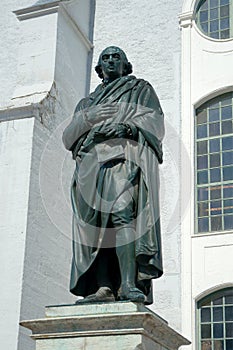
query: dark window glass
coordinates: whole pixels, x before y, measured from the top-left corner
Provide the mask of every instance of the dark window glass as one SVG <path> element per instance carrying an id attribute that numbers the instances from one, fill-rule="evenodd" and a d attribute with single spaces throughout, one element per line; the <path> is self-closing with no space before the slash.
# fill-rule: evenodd
<path id="1" fill-rule="evenodd" d="M 212 201 L 214 202 L 210 202 L 210 209 L 211 215 L 218 215 L 222 214 L 222 206 L 221 201 Z"/>
<path id="2" fill-rule="evenodd" d="M 221 30 L 226 29 L 230 28 L 229 27 L 229 18 L 223 18 L 222 20 L 221 18 L 220 24 L 220 28 Z"/>
<path id="3" fill-rule="evenodd" d="M 207 33 L 208 31 L 208 22 L 203 22 L 202 24 L 201 22 L 201 27 L 203 31 L 203 32 Z"/>
<path id="4" fill-rule="evenodd" d="M 208 21 L 208 11 L 201 11 L 200 14 L 200 20 L 201 22 L 205 22 Z"/>
<path id="5" fill-rule="evenodd" d="M 211 217 L 211 230 L 214 231 L 218 231 L 222 230 L 222 217 L 220 216 L 216 216 Z"/>
<path id="6" fill-rule="evenodd" d="M 224 200 L 224 205 L 223 203 L 224 207 L 224 214 L 230 213 L 229 214 L 233 213 L 233 199 L 227 199 L 229 200 Z"/>
<path id="7" fill-rule="evenodd" d="M 229 36 L 229 30 L 225 30 L 221 31 L 221 37 L 219 38 L 224 39 L 225 39 L 229 38 L 230 34 Z"/>
<path id="8" fill-rule="evenodd" d="M 218 121 L 219 119 L 219 108 L 215 109 L 210 109 L 209 112 L 209 121 L 211 122 Z"/>
<path id="9" fill-rule="evenodd" d="M 228 295 L 226 296 L 225 297 L 225 304 L 233 304 L 233 295 Z"/>
<path id="10" fill-rule="evenodd" d="M 232 117 L 232 107 L 231 105 L 229 106 L 222 107 L 221 111 L 222 113 L 222 120 L 231 119 Z"/>
<path id="11" fill-rule="evenodd" d="M 202 202 L 198 204 L 198 215 L 199 217 L 208 216 L 209 211 L 208 208 L 208 202 Z"/>
<path id="12" fill-rule="evenodd" d="M 226 350 L 232 350 L 233 348 L 233 340 L 232 339 L 230 340 L 226 340 Z"/>
<path id="13" fill-rule="evenodd" d="M 233 306 L 226 306 L 225 309 L 225 320 L 228 321 L 233 321 Z"/>
<path id="14" fill-rule="evenodd" d="M 209 145 L 210 151 L 211 153 L 215 152 L 219 152 L 220 150 L 220 140 L 218 139 L 212 139 L 214 140 L 209 140 Z M 205 141 L 204 141 L 202 142 L 207 142 Z"/>
<path id="15" fill-rule="evenodd" d="M 226 121 L 222 122 L 222 134 L 228 134 L 233 132 L 233 127 L 232 127 L 233 125 L 231 120 Z"/>
<path id="16" fill-rule="evenodd" d="M 215 9 L 211 9 L 210 12 L 210 18 L 211 20 L 219 18 L 218 17 L 218 8 L 213 8 Z"/>
<path id="17" fill-rule="evenodd" d="M 200 169 L 204 169 L 208 168 L 208 157 L 206 154 L 205 156 L 201 156 L 197 157 L 197 168 Z"/>
<path id="18" fill-rule="evenodd" d="M 208 232 L 209 230 L 209 219 L 207 218 L 202 218 L 198 219 L 198 231 L 201 232 Z"/>
<path id="19" fill-rule="evenodd" d="M 218 324 L 214 324 L 213 327 L 213 334 L 214 338 L 222 338 L 223 336 L 223 324 L 221 323 L 216 323 Z"/>
<path id="20" fill-rule="evenodd" d="M 213 305 L 222 305 L 223 303 L 223 298 L 221 297 L 219 298 L 217 298 L 213 300 Z"/>
<path id="21" fill-rule="evenodd" d="M 211 309 L 209 308 L 202 308 L 201 311 L 201 322 L 210 322 L 211 320 Z"/>
<path id="22" fill-rule="evenodd" d="M 221 307 L 217 307 L 213 308 L 213 319 L 214 323 L 216 321 L 223 321 L 223 308 Z"/>
<path id="23" fill-rule="evenodd" d="M 207 154 L 207 141 L 201 141 L 197 143 L 197 153 L 200 154 Z"/>
<path id="24" fill-rule="evenodd" d="M 225 94 L 222 98 L 221 102 L 222 106 L 225 106 L 230 105 L 230 107 L 231 109 L 232 101 L 231 93 L 227 93 L 229 94 Z"/>
<path id="25" fill-rule="evenodd" d="M 221 6 L 220 9 L 220 15 L 221 17 L 225 17 L 229 16 L 229 5 L 224 5 L 226 6 Z"/>
<path id="26" fill-rule="evenodd" d="M 198 191 L 198 201 L 208 200 L 208 187 L 202 187 L 204 188 L 199 188 Z"/>
<path id="27" fill-rule="evenodd" d="M 221 170 L 218 168 L 213 168 L 215 169 L 211 169 L 210 172 L 210 182 L 220 182 L 221 180 Z"/>
<path id="28" fill-rule="evenodd" d="M 232 337 L 233 339 L 233 323 L 226 323 L 226 337 L 228 338 Z"/>
<path id="29" fill-rule="evenodd" d="M 217 7 L 218 7 L 219 3 L 219 1 L 217 0 L 210 0 L 210 8 Z"/>
<path id="30" fill-rule="evenodd" d="M 222 139 L 222 147 L 223 151 L 228 150 L 232 150 L 233 148 L 233 137 L 226 137 Z"/>
<path id="31" fill-rule="evenodd" d="M 229 230 L 233 228 L 233 216 L 231 215 L 226 215 L 224 218 L 224 228 L 225 230 Z"/>
<path id="32" fill-rule="evenodd" d="M 224 344 L 223 340 L 215 340 L 213 341 L 214 347 L 213 349 L 216 350 L 224 350 Z"/>
<path id="33" fill-rule="evenodd" d="M 224 5 L 229 4 L 229 0 L 220 0 L 220 5 Z"/>
<path id="34" fill-rule="evenodd" d="M 197 115 L 197 124 L 202 124 L 207 122 L 207 111 L 206 109 L 202 111 L 200 111 Z"/>
<path id="35" fill-rule="evenodd" d="M 200 171 L 199 173 L 198 171 L 197 178 L 197 183 L 199 184 L 203 184 L 208 183 L 208 171 Z"/>
<path id="36" fill-rule="evenodd" d="M 223 181 L 233 180 L 233 167 L 224 167 L 223 170 Z"/>
<path id="37" fill-rule="evenodd" d="M 209 125 L 209 136 L 218 136 L 220 133 L 220 123 L 213 123 Z"/>
<path id="38" fill-rule="evenodd" d="M 201 338 L 203 339 L 207 339 L 211 337 L 211 325 L 209 324 L 205 324 L 201 325 Z"/>
<path id="39" fill-rule="evenodd" d="M 219 30 L 219 24 L 218 20 L 212 20 L 214 21 L 210 21 L 210 32 L 215 32 Z"/>
<path id="40" fill-rule="evenodd" d="M 224 186 L 223 187 L 223 194 L 224 198 L 229 198 L 233 197 L 233 185 L 226 185 Z"/>
<path id="41" fill-rule="evenodd" d="M 229 152 L 224 152 L 222 156 L 223 162 L 223 166 L 225 165 L 229 165 L 233 164 L 233 151 Z"/>
<path id="42" fill-rule="evenodd" d="M 221 188 L 218 186 L 214 187 L 211 187 L 210 190 L 210 198 L 211 200 L 221 198 Z"/>
<path id="43" fill-rule="evenodd" d="M 220 165 L 220 154 L 211 154 L 210 157 L 210 165 L 211 169 L 213 167 L 219 167 Z"/>
<path id="44" fill-rule="evenodd" d="M 210 32 L 210 37 L 217 39 L 219 39 L 219 32 L 212 32 L 211 34 Z"/>
<path id="45" fill-rule="evenodd" d="M 197 128 L 197 138 L 203 138 L 207 137 L 207 125 L 203 124 L 205 125 L 199 125 Z"/>

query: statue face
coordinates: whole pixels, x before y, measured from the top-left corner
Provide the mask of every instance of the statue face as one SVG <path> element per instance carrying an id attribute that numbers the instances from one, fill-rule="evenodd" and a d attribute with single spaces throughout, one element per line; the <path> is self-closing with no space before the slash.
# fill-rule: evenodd
<path id="1" fill-rule="evenodd" d="M 121 56 L 121 53 L 119 49 L 115 47 L 110 47 L 108 48 L 102 52 L 101 59 L 101 66 L 103 75 L 105 79 L 115 79 L 121 77 L 123 74 L 124 64 L 124 60 Z"/>

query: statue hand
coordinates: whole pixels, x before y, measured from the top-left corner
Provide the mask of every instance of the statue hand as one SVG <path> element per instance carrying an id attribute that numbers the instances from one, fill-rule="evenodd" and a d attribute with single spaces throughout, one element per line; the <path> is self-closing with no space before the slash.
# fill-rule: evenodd
<path id="1" fill-rule="evenodd" d="M 128 137 L 131 130 L 127 125 L 121 124 L 116 124 L 112 126 L 110 126 L 105 128 L 104 133 L 105 131 L 105 136 L 107 139 L 112 138 L 126 138 Z"/>
<path id="2" fill-rule="evenodd" d="M 112 117 L 113 114 L 118 112 L 119 107 L 115 104 L 106 104 L 104 105 L 97 105 L 87 110 L 86 115 L 87 121 L 92 124 L 102 121 L 111 117 Z"/>

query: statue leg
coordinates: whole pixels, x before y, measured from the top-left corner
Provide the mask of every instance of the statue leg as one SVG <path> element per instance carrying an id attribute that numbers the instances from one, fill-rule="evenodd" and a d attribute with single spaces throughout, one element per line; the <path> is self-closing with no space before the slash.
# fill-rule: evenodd
<path id="1" fill-rule="evenodd" d="M 135 230 L 131 227 L 127 226 L 122 228 L 117 229 L 116 234 L 116 251 L 119 263 L 121 276 L 121 283 L 120 294 L 119 296 L 120 300 L 129 300 L 135 302 L 145 302 L 145 295 L 137 288 L 135 284 L 136 274 L 136 268 L 135 245 Z"/>

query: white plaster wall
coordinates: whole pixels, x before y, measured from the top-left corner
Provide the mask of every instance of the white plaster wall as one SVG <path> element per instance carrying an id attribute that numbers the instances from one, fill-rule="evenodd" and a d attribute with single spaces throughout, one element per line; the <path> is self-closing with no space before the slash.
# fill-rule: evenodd
<path id="1" fill-rule="evenodd" d="M 5 316 L 1 319 L 1 348 L 14 350 L 33 350 L 35 345 L 28 335 L 28 331 L 18 325 L 20 319 L 37 318 L 43 316 L 45 305 L 52 304 L 70 303 L 76 299 L 69 293 L 70 264 L 71 260 L 71 224 L 70 183 L 74 165 L 70 155 L 63 147 L 61 138 L 62 133 L 72 114 L 76 104 L 85 94 L 88 86 L 88 58 L 91 54 L 92 45 L 91 40 L 93 21 L 93 11 L 88 0 L 72 0 L 68 7 L 60 8 L 58 13 L 33 18 L 19 22 L 11 11 L 34 5 L 36 1 L 4 1 L 5 17 L 1 17 L 0 28 L 2 47 L 6 48 L 0 63 L 2 75 L 0 121 L 5 120 L 1 124 L 0 156 L 1 190 L 0 202 L 1 212 L 1 233 L 4 238 L 0 248 L 1 266 L 5 289 L 1 288 L 0 300 L 1 304 L 0 313 Z M 23 120 L 26 114 L 33 118 Z M 6 121 L 14 117 L 20 120 Z M 79 14 L 73 18 L 71 12 Z M 50 1 L 38 1 L 39 4 Z M 75 21 L 80 19 L 80 25 Z"/>
<path id="2" fill-rule="evenodd" d="M 149 81 L 153 86 L 159 98 L 165 114 L 167 132 L 164 143 L 164 165 L 160 166 L 161 184 L 163 256 L 165 275 L 154 282 L 154 303 L 152 308 L 178 330 L 180 326 L 180 219 L 181 215 L 179 199 L 180 189 L 179 177 L 180 165 L 180 140 L 179 136 L 180 128 L 180 34 L 178 23 L 178 15 L 181 11 L 182 2 L 170 0 L 166 2 L 133 0 L 126 1 L 122 0 L 111 0 L 107 2 L 103 0 L 97 0 L 94 36 L 95 50 L 94 48 L 93 72 L 91 86 L 91 91 L 101 82 L 94 71 L 94 67 L 97 63 L 99 54 L 106 46 L 115 45 L 124 49 L 127 54 L 129 61 L 133 64 L 134 74 L 138 77 Z"/>
<path id="3" fill-rule="evenodd" d="M 194 1 L 188 0 L 184 2 L 183 12 L 181 16 L 182 38 L 182 141 L 185 146 L 189 158 L 194 162 L 194 112 L 197 107 L 211 98 L 228 91 L 233 91 L 233 73 L 232 69 L 233 49 L 233 40 L 218 41 L 207 37 L 198 29 L 193 19 L 193 15 Z M 207 234 L 196 234 L 194 230 L 195 214 L 194 210 L 195 172 L 193 165 L 189 174 L 188 187 L 188 191 L 190 194 L 190 205 L 186 211 L 186 215 L 182 223 L 182 328 L 183 334 L 192 340 L 192 344 L 190 348 L 195 349 L 197 345 L 196 342 L 196 322 L 195 317 L 196 301 L 205 295 L 226 286 L 232 285 L 232 265 L 230 259 L 233 253 L 233 237 L 232 232 L 218 232 Z M 182 152 L 182 167 L 183 171 L 181 179 L 182 182 L 187 182 L 187 173 L 186 171 L 187 161 L 185 156 Z M 183 193 L 182 199 L 187 194 Z"/>
<path id="4" fill-rule="evenodd" d="M 27 230 L 27 217 L 29 194 L 29 188 L 32 146 L 34 118 L 14 121 L 7 121 L 0 123 L 0 204 L 0 233 L 1 237 L 0 252 L 0 274 L 1 278 L 0 309 L 0 339 L 1 347 L 12 350 L 17 348 L 21 298 L 23 279 L 24 261 L 25 245 Z"/>

